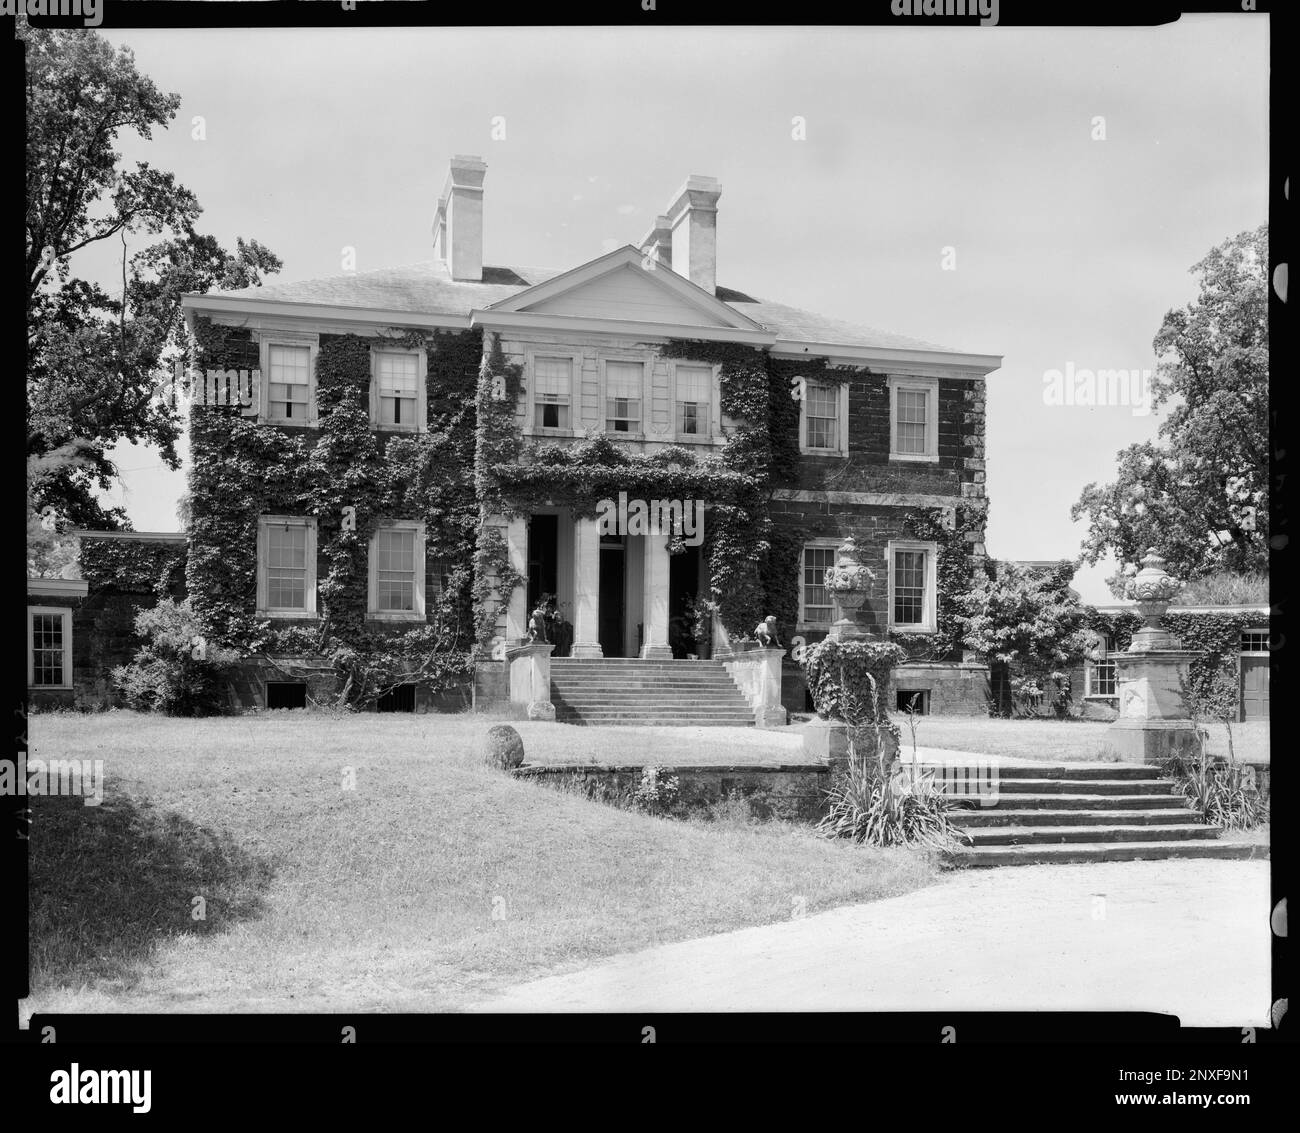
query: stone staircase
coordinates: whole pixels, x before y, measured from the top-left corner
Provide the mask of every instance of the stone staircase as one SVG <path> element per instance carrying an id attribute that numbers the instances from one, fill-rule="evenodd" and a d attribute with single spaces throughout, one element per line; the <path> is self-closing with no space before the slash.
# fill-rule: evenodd
<path id="1" fill-rule="evenodd" d="M 591 725 L 754 726 L 756 714 L 720 661 L 556 658 L 551 661 L 551 694 L 558 722 Z"/>
<path id="2" fill-rule="evenodd" d="M 1267 856 L 1268 848 L 1247 843 L 1218 841 L 1221 829 L 1204 823 L 1154 767 L 1115 764 L 1102 767 L 1055 765 L 998 768 L 996 804 L 956 810 L 953 819 L 974 842 L 951 856 L 953 865 L 982 866 L 1200 857 L 1237 859 Z"/>

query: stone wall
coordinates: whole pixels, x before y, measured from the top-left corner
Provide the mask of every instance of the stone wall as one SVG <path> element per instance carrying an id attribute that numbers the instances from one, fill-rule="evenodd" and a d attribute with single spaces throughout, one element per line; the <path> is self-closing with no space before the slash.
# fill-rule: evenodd
<path id="1" fill-rule="evenodd" d="M 814 822 L 824 811 L 825 792 L 830 782 L 830 769 L 825 763 L 775 764 L 722 766 L 690 765 L 663 769 L 678 779 L 680 803 L 688 810 L 702 809 L 734 792 L 750 797 L 753 810 L 760 816 Z M 640 765 L 607 765 L 573 764 L 539 765 L 525 764 L 514 771 L 516 776 L 546 784 L 561 785 L 590 792 L 595 797 L 623 796 L 635 790 L 645 769 Z"/>
<path id="2" fill-rule="evenodd" d="M 889 696 L 889 707 L 891 712 L 895 710 L 896 693 L 900 691 L 924 691 L 929 693 L 929 713 L 936 715 L 956 715 L 982 717 L 989 716 L 989 671 L 986 665 L 960 662 L 944 663 L 927 663 L 907 662 L 895 669 Z"/>
<path id="3" fill-rule="evenodd" d="M 320 655 L 259 655 L 241 663 L 235 671 L 230 688 L 231 706 L 237 710 L 266 709 L 266 682 L 304 683 L 307 687 L 308 708 L 335 704 L 344 686 L 328 657 Z M 463 711 L 471 705 L 471 691 L 467 683 L 463 688 L 435 690 L 416 682 L 414 711 L 418 713 Z"/>

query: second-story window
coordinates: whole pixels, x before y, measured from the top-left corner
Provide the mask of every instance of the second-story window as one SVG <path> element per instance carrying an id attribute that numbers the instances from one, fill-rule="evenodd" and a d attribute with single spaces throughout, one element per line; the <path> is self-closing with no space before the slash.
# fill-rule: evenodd
<path id="1" fill-rule="evenodd" d="M 839 386 L 810 382 L 806 386 L 805 408 L 806 448 L 814 450 L 838 451 L 840 447 L 839 424 Z"/>
<path id="2" fill-rule="evenodd" d="M 537 428 L 567 429 L 571 427 L 571 400 L 573 360 L 566 357 L 550 357 L 538 355 L 533 360 L 533 400 L 535 417 L 534 424 Z"/>
<path id="3" fill-rule="evenodd" d="M 712 370 L 707 367 L 693 367 L 677 366 L 676 371 L 677 393 L 677 428 L 680 435 L 706 437 L 710 435 L 710 409 L 712 398 Z"/>
<path id="4" fill-rule="evenodd" d="M 608 361 L 605 370 L 606 394 L 606 432 L 640 433 L 641 429 L 642 384 L 644 375 L 644 364 L 637 362 L 624 362 Z"/>
<path id="5" fill-rule="evenodd" d="M 378 425 L 416 426 L 417 422 L 419 359 L 415 353 L 400 353 L 384 351 L 376 354 L 375 379 L 377 386 L 378 412 Z"/>
<path id="6" fill-rule="evenodd" d="M 304 425 L 308 423 L 310 404 L 310 381 L 311 349 L 306 345 L 285 345 L 271 344 L 268 349 L 269 383 L 269 417 L 273 420 Z"/>
<path id="7" fill-rule="evenodd" d="M 890 442 L 890 457 L 895 460 L 938 461 L 938 381 L 934 379 L 890 376 L 891 419 Z"/>

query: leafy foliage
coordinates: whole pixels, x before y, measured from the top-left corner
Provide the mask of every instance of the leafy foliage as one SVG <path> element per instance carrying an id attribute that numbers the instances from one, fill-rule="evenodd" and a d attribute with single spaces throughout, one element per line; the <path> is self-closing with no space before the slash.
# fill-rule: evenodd
<path id="1" fill-rule="evenodd" d="M 18 32 L 27 49 L 27 104 L 26 315 L 29 329 L 27 383 L 27 450 L 32 488 L 38 507 L 55 506 L 62 524 L 104 529 L 126 526 L 123 510 L 101 506 L 94 493 L 109 487 L 117 471 L 107 452 L 122 441 L 154 446 L 166 466 L 176 468 L 180 421 L 174 405 L 158 393 L 170 360 L 186 355 L 181 308 L 181 293 L 256 285 L 282 264 L 257 241 L 238 240 L 233 253 L 193 227 L 201 211 L 197 199 L 168 173 L 141 163 L 123 169 L 115 142 L 127 130 L 147 139 L 173 119 L 181 96 L 164 93 L 137 71 L 129 48 L 114 49 L 95 32 L 32 28 L 20 20 Z M 114 238 L 122 243 L 122 291 L 116 298 L 72 274 L 71 256 L 83 248 Z M 163 238 L 130 255 L 126 237 L 142 233 Z"/>
<path id="2" fill-rule="evenodd" d="M 995 578 L 976 579 L 970 590 L 955 596 L 955 620 L 968 647 L 985 656 L 991 665 L 1003 666 L 1010 677 L 1014 706 L 1019 713 L 1036 712 L 1045 697 L 1049 706 L 1063 712 L 1071 697 L 1068 668 L 1082 660 L 1089 645 L 1085 611 L 1068 588 L 1073 566 L 1065 561 L 1056 570 L 1045 574 L 1009 562 L 999 564 Z"/>
<path id="3" fill-rule="evenodd" d="M 1168 311 L 1153 344 L 1159 363 L 1153 383 L 1153 405 L 1170 407 L 1159 429 L 1160 442 L 1136 444 L 1119 453 L 1117 479 L 1108 485 L 1088 484 L 1072 509 L 1072 518 L 1088 520 L 1084 559 L 1093 564 L 1109 552 L 1125 564 L 1135 564 L 1151 546 L 1167 560 L 1171 574 L 1189 580 L 1221 570 L 1267 570 L 1269 478 L 1268 317 L 1268 228 L 1264 226 L 1227 240 L 1191 269 L 1199 278 L 1199 298 L 1184 308 Z M 1109 580 L 1115 596 L 1122 596 L 1121 578 Z"/>
<path id="4" fill-rule="evenodd" d="M 221 711 L 224 705 L 227 673 L 240 659 L 239 651 L 207 643 L 198 619 L 189 603 L 164 597 L 156 606 L 138 612 L 135 621 L 135 631 L 145 642 L 131 662 L 113 669 L 111 678 L 129 706 L 141 710 L 188 716 L 210 715 Z"/>
<path id="5" fill-rule="evenodd" d="M 892 642 L 866 641 L 843 641 L 827 638 L 806 649 L 802 664 L 808 689 L 817 712 L 823 719 L 842 721 L 857 726 L 887 724 L 887 713 L 880 708 L 877 691 L 888 689 L 894 668 L 906 658 L 903 648 Z"/>

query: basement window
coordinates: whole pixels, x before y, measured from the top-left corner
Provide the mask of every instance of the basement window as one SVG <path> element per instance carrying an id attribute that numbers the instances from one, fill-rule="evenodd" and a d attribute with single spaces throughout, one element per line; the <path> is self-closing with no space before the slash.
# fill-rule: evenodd
<path id="1" fill-rule="evenodd" d="M 267 709 L 306 709 L 306 684 L 301 682 L 267 681 L 265 687 L 265 699 Z"/>
<path id="2" fill-rule="evenodd" d="M 896 690 L 896 711 L 905 713 L 911 711 L 918 715 L 930 715 L 930 690 Z"/>
<path id="3" fill-rule="evenodd" d="M 415 685 L 409 683 L 395 686 L 376 700 L 376 712 L 400 712 L 415 713 Z"/>

